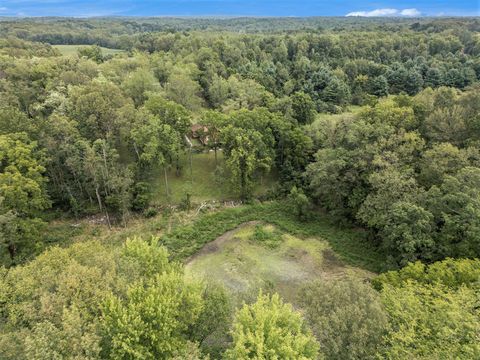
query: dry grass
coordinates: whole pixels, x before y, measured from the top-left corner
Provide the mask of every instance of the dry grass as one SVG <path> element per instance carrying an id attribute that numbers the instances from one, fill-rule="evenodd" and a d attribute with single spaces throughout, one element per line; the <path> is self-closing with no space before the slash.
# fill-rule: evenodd
<path id="1" fill-rule="evenodd" d="M 186 266 L 186 272 L 191 276 L 222 284 L 232 293 L 237 300 L 247 297 L 260 289 L 279 292 L 286 300 L 295 303 L 298 289 L 302 284 L 317 279 L 341 278 L 349 274 L 364 279 L 371 277 L 372 273 L 364 270 L 346 265 L 335 256 L 327 241 L 319 238 L 309 238 L 303 239 L 280 231 L 271 224 L 260 224 L 256 220 L 241 225 L 233 230 L 229 231 L 208 244 L 188 260 Z M 280 237 L 279 245 L 272 248 L 256 240 L 255 235 L 258 226 L 262 226 L 264 231 L 278 233 Z"/>

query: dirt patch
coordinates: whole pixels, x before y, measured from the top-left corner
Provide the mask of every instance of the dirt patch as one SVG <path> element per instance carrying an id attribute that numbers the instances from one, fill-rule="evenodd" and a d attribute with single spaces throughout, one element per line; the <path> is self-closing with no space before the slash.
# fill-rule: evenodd
<path id="1" fill-rule="evenodd" d="M 188 264 L 197 258 L 203 256 L 219 251 L 224 243 L 229 240 L 231 240 L 234 236 L 239 230 L 247 227 L 254 226 L 260 223 L 260 221 L 251 221 L 242 224 L 235 228 L 231 230 L 226 232 L 222 235 L 215 239 L 215 240 L 208 243 L 196 253 L 187 259 L 186 264 Z"/>

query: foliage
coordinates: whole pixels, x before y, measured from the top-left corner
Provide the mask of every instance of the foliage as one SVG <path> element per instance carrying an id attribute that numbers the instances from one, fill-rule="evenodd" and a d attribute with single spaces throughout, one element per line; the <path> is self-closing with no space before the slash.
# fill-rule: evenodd
<path id="1" fill-rule="evenodd" d="M 453 356 L 468 359 L 473 359 L 479 356 L 478 336 L 479 332 L 478 291 L 478 260 L 456 260 L 449 259 L 427 266 L 418 263 L 410 265 L 398 272 L 391 272 L 380 276 L 376 282 L 377 286 L 381 286 L 382 301 L 389 316 L 390 328 L 386 337 L 386 346 L 383 354 L 388 358 L 397 359 L 408 357 L 421 358 L 440 358 Z M 476 277 L 475 281 L 472 276 Z"/>
<path id="2" fill-rule="evenodd" d="M 261 133 L 255 130 L 247 130 L 231 126 L 231 125 L 222 130 L 222 136 L 225 149 L 226 165 L 232 175 L 232 181 L 239 194 L 242 199 L 247 199 L 251 197 L 253 184 L 253 176 L 256 171 L 267 171 L 270 169 L 272 158 L 271 152 L 264 140 Z"/>
<path id="3" fill-rule="evenodd" d="M 291 305 L 283 303 L 277 293 L 271 296 L 260 294 L 253 305 L 244 305 L 236 314 L 232 329 L 233 344 L 232 348 L 226 351 L 225 359 L 267 359 L 274 358 L 297 359 L 317 359 L 318 345 L 310 332 L 306 327 L 300 314 L 294 311 Z"/>
<path id="4" fill-rule="evenodd" d="M 382 354 L 387 358 L 398 359 L 409 357 L 423 359 L 451 357 L 470 359 L 478 357 L 480 349 L 478 345 L 479 324 L 478 299 L 478 284 L 479 261 L 466 259 L 456 260 L 450 259 L 427 265 L 418 262 L 409 264 L 401 270 L 388 272 L 377 277 L 374 281 L 374 286 L 381 291 L 382 301 L 389 317 L 389 329 L 385 339 L 385 346 Z"/>
<path id="5" fill-rule="evenodd" d="M 2 19 L 0 25 L 0 246 L 7 269 L 0 269 L 0 357 L 7 359 L 188 358 L 221 357 L 228 344 L 227 330 L 231 322 L 231 303 L 223 288 L 195 283 L 184 277 L 181 265 L 168 259 L 184 260 L 210 241 L 242 223 L 253 220 L 273 224 L 275 231 L 257 225 L 253 238 L 275 251 L 283 231 L 302 237 L 323 237 L 343 261 L 375 271 L 406 265 L 401 271 L 385 273 L 373 281 L 382 302 L 364 283 L 315 283 L 303 290 L 304 311 L 319 341 L 322 356 L 337 358 L 479 358 L 478 261 L 480 254 L 480 61 L 479 21 L 475 18 L 449 19 L 317 19 L 304 19 L 116 19 Z M 314 358 L 318 348 L 300 316 L 276 296 L 262 296 L 238 312 L 232 332 L 234 342 L 226 354 L 231 358 Z M 169 230 L 146 242 L 135 237 L 118 246 L 136 227 L 105 234 L 113 248 L 93 241 L 49 249 L 30 262 L 20 266 L 54 241 L 69 245 L 75 231 L 57 217 L 81 219 L 84 214 L 100 215 L 110 226 L 131 225 L 131 209 L 154 217 L 169 202 L 188 210 L 202 200 L 202 209 L 218 206 L 212 200 L 254 200 L 263 194 L 287 200 L 208 212 L 185 224 L 181 219 L 194 213 L 149 219 L 142 231 L 158 235 L 160 224 Z M 155 190 L 158 178 L 165 182 L 164 198 Z M 194 138 L 192 124 L 199 124 L 201 139 Z M 191 176 L 181 175 L 187 157 Z M 215 165 L 208 163 L 209 149 L 215 151 Z M 274 178 L 279 184 L 266 193 Z M 233 184 L 233 193 L 224 187 Z"/>
<path id="6" fill-rule="evenodd" d="M 42 225 L 42 221 L 37 216 L 37 212 L 50 207 L 50 203 L 46 189 L 47 180 L 44 176 L 46 159 L 44 152 L 37 150 L 37 144 L 29 140 L 25 133 L 14 133 L 6 135 L 0 135 L 0 211 L 1 223 L 0 244 L 7 249 L 13 261 L 18 252 L 29 248 L 33 248 L 38 236 L 38 232 Z"/>
<path id="7" fill-rule="evenodd" d="M 319 149 L 314 157 L 316 161 L 307 166 L 307 176 L 313 198 L 322 205 L 343 220 L 355 221 L 367 227 L 375 238 L 390 256 L 391 266 L 402 265 L 420 259 L 431 261 L 449 257 L 478 256 L 477 229 L 478 215 L 476 209 L 476 173 L 478 169 L 478 149 L 473 131 L 467 136 L 463 121 L 464 115 L 444 120 L 431 118 L 435 112 L 455 112 L 469 114 L 475 107 L 467 93 L 460 96 L 455 89 L 441 87 L 435 90 L 427 89 L 413 98 L 402 95 L 383 100 L 372 106 L 366 106 L 355 119 L 343 117 L 318 130 Z M 464 96 L 470 99 L 465 102 L 458 100 Z"/>
<path id="8" fill-rule="evenodd" d="M 396 287 L 400 287 L 409 281 L 413 281 L 422 284 L 440 284 L 453 289 L 463 286 L 470 287 L 475 287 L 479 285 L 478 283 L 480 272 L 480 261 L 477 259 L 455 259 L 447 258 L 445 260 L 426 265 L 418 261 L 414 263 L 410 263 L 403 268 L 397 271 L 391 271 L 384 273 L 373 279 L 373 284 L 376 289 L 381 290 L 384 285 L 390 285 Z"/>
<path id="9" fill-rule="evenodd" d="M 299 220 L 306 220 L 311 214 L 312 206 L 308 197 L 303 193 L 302 189 L 298 189 L 294 186 L 290 191 L 289 197 L 288 199 L 292 207 L 293 211 Z"/>
<path id="10" fill-rule="evenodd" d="M 103 61 L 103 57 L 101 48 L 98 46 L 91 46 L 89 47 L 81 47 L 77 49 L 78 56 L 81 57 L 85 57 L 99 63 Z"/>
<path id="11" fill-rule="evenodd" d="M 227 334 L 232 322 L 233 312 L 233 308 L 231 296 L 222 286 L 211 283 L 207 283 L 202 293 L 203 304 L 204 304 L 197 321 L 194 325 L 190 327 L 189 333 L 189 337 L 198 343 L 203 352 L 210 355 L 214 358 L 220 358 L 223 353 L 229 344 L 230 340 Z"/>
<path id="12" fill-rule="evenodd" d="M 99 356 L 101 339 L 98 319 L 99 305 L 111 290 L 122 288 L 124 279 L 119 276 L 115 252 L 109 250 L 96 241 L 83 242 L 64 249 L 55 247 L 40 255 L 34 260 L 26 265 L 13 268 L 3 274 L 0 282 L 2 310 L 2 322 L 0 328 L 0 354 L 3 359 L 73 357 L 84 359 L 95 359 Z"/>
<path id="13" fill-rule="evenodd" d="M 313 122 L 315 115 L 315 105 L 310 96 L 302 92 L 297 92 L 291 96 L 292 102 L 292 106 L 293 118 L 298 121 L 299 124 L 309 124 Z"/>
<path id="14" fill-rule="evenodd" d="M 275 230 L 265 229 L 263 225 L 257 224 L 255 228 L 253 236 L 253 240 L 267 247 L 272 249 L 278 247 L 282 239 L 282 234 Z"/>
<path id="15" fill-rule="evenodd" d="M 186 346 L 185 333 L 190 325 L 196 321 L 202 308 L 201 293 L 200 289 L 197 285 L 186 282 L 181 273 L 164 268 L 161 273 L 157 273 L 147 280 L 143 280 L 130 286 L 124 299 L 113 296 L 108 298 L 102 310 L 102 320 L 107 344 L 106 348 L 109 358 L 118 359 L 143 358 L 148 359 L 168 359 L 176 352 Z"/>
<path id="16" fill-rule="evenodd" d="M 386 338 L 388 346 L 386 352 L 386 356 L 393 359 L 399 359 L 407 357 L 422 358 L 439 358 L 453 356 L 468 359 L 473 359 L 479 356 L 478 337 L 479 314 L 475 304 L 478 300 L 475 290 L 463 287 L 457 291 L 452 292 L 440 285 L 420 285 L 413 283 L 407 283 L 402 288 L 385 287 L 382 292 L 383 301 L 389 314 L 392 328 Z"/>
<path id="17" fill-rule="evenodd" d="M 440 252 L 446 256 L 451 255 L 455 256 L 476 257 L 480 252 L 480 172 L 480 168 L 470 167 L 465 167 L 454 176 L 446 175 L 444 180 L 440 187 L 433 186 L 427 195 L 427 202 L 438 225 Z"/>
<path id="18" fill-rule="evenodd" d="M 334 281 L 318 281 L 305 285 L 299 295 L 300 302 L 305 311 L 306 321 L 311 327 L 321 347 L 321 352 L 327 359 L 376 359 L 378 349 L 383 343 L 383 336 L 387 329 L 387 317 L 378 295 L 368 284 L 363 284 L 356 279 L 348 278 Z"/>

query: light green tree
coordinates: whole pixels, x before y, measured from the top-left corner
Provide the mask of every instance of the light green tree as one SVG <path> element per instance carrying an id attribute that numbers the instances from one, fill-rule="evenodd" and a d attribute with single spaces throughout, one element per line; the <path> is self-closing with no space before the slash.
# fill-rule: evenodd
<path id="1" fill-rule="evenodd" d="M 47 161 L 44 152 L 38 150 L 37 143 L 30 141 L 25 133 L 16 133 L 5 135 L 0 135 L 0 184 L 1 212 L 3 219 L 1 243 L 8 251 L 12 260 L 20 249 L 22 247 L 32 246 L 34 242 L 38 240 L 38 229 L 42 226 L 42 222 L 37 216 L 37 212 L 50 207 L 50 201 L 46 189 L 45 165 Z"/>
<path id="2" fill-rule="evenodd" d="M 118 251 L 107 248 L 96 241 L 86 241 L 66 248 L 52 247 L 27 264 L 14 267 L 2 274 L 0 281 L 0 301 L 2 305 L 0 328 L 0 358 L 8 360 L 25 359 L 61 359 L 74 358 L 84 360 L 100 359 L 101 337 L 98 318 L 101 302 L 112 289 L 121 290 L 123 280 L 117 270 Z"/>
<path id="3" fill-rule="evenodd" d="M 187 329 L 194 324 L 202 310 L 201 286 L 185 280 L 183 273 L 173 270 L 165 271 L 146 280 L 142 280 L 129 287 L 125 298 L 111 296 L 107 299 L 103 308 L 103 323 L 107 344 L 106 351 L 110 359 L 169 359 L 177 352 L 187 347 Z"/>
<path id="4" fill-rule="evenodd" d="M 381 289 L 381 297 L 389 318 L 389 329 L 385 339 L 386 343 L 381 356 L 390 359 L 403 359 L 407 358 L 424 359 L 441 359 L 445 358 L 476 359 L 480 356 L 480 314 L 478 308 L 478 296 L 479 288 L 478 277 L 479 265 L 478 260 L 449 260 L 427 266 L 418 262 L 396 272 L 390 272 L 380 276 L 375 281 L 375 286 Z"/>
<path id="5" fill-rule="evenodd" d="M 275 359 L 304 359 L 317 359 L 319 346 L 311 332 L 306 326 L 300 314 L 294 310 L 290 304 L 285 304 L 276 293 L 272 296 L 260 294 L 254 304 L 244 306 L 236 313 L 232 331 L 233 343 L 231 349 L 227 350 L 224 358 L 233 360 L 256 359 L 260 360 Z"/>
<path id="6" fill-rule="evenodd" d="M 159 88 L 159 84 L 152 72 L 147 69 L 140 68 L 133 72 L 129 74 L 123 82 L 122 87 L 124 91 L 128 96 L 132 98 L 136 106 L 140 106 L 144 103 L 147 98 L 148 93 L 155 90 Z"/>

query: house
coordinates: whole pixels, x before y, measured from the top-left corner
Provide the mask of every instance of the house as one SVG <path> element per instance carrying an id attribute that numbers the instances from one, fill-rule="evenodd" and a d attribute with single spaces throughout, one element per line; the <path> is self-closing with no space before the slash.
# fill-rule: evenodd
<path id="1" fill-rule="evenodd" d="M 208 127 L 205 126 L 200 124 L 193 124 L 191 127 L 190 132 L 190 137 L 193 139 L 197 139 L 203 146 L 207 145 L 208 141 Z"/>

